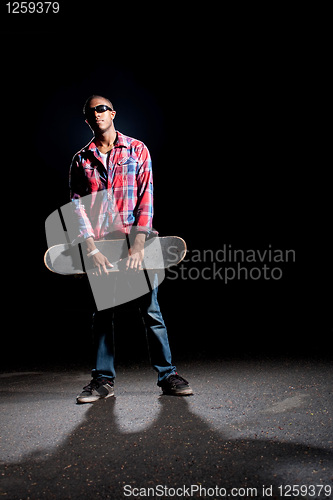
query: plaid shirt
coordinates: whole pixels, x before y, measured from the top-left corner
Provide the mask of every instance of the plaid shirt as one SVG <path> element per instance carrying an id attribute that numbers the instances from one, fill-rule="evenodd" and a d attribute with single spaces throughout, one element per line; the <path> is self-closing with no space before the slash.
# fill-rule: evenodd
<path id="1" fill-rule="evenodd" d="M 92 236 L 96 239 L 101 239 L 108 233 L 117 230 L 129 234 L 133 225 L 138 227 L 136 229 L 150 234 L 152 228 L 153 208 L 153 184 L 151 160 L 147 147 L 141 142 L 117 132 L 117 140 L 108 158 L 108 169 L 104 165 L 100 153 L 93 140 L 76 154 L 73 159 L 70 170 L 70 184 L 71 196 L 78 225 L 76 238 L 85 239 Z"/>

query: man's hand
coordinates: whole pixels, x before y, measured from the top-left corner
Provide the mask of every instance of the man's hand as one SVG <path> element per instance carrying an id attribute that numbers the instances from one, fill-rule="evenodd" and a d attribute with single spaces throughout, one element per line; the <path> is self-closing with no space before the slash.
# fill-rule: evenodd
<path id="1" fill-rule="evenodd" d="M 113 266 L 105 256 L 100 252 L 99 252 L 89 257 L 91 258 L 95 268 L 97 268 L 97 269 L 93 274 L 99 275 L 100 276 L 103 274 L 108 274 L 109 270 L 108 271 L 107 267 L 112 268 Z M 88 237 L 86 241 L 87 247 L 87 252 L 88 254 L 97 248 L 92 237 L 89 238 Z"/>
<path id="2" fill-rule="evenodd" d="M 99 252 L 91 257 L 93 261 L 94 265 L 97 269 L 97 274 L 101 276 L 103 274 L 108 274 L 109 272 L 108 268 L 106 267 L 112 268 L 113 266 L 104 255 L 100 252 Z"/>
<path id="3" fill-rule="evenodd" d="M 126 264 L 126 270 L 130 269 L 137 271 L 142 269 L 141 265 L 144 258 L 144 244 L 146 239 L 145 234 L 140 233 L 136 235 L 134 242 L 128 253 L 128 258 Z"/>

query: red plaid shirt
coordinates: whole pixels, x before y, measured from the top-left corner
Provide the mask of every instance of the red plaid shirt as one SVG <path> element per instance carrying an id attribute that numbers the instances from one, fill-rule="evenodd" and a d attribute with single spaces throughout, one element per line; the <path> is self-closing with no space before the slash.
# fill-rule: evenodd
<path id="1" fill-rule="evenodd" d="M 146 146 L 141 142 L 117 132 L 117 140 L 109 155 L 107 169 L 104 165 L 100 153 L 93 140 L 76 154 L 73 159 L 70 170 L 70 182 L 71 198 L 79 227 L 77 238 L 82 239 L 92 236 L 96 239 L 101 239 L 108 233 L 118 230 L 128 234 L 133 226 L 137 226 L 137 230 L 148 233 L 152 230 L 153 208 L 153 182 L 151 161 L 149 152 Z"/>

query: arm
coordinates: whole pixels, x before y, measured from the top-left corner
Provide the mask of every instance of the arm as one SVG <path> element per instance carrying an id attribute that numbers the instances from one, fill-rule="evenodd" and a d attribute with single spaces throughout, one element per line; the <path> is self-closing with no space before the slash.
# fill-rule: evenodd
<path id="1" fill-rule="evenodd" d="M 135 210 L 136 224 L 137 230 L 139 231 L 136 235 L 133 244 L 129 250 L 129 254 L 127 262 L 127 269 L 132 269 L 136 270 L 140 269 L 144 256 L 144 245 L 146 238 L 152 228 L 153 208 L 153 182 L 151 161 L 148 149 L 144 147 L 140 156 L 140 167 L 137 176 L 138 202 Z"/>
<path id="2" fill-rule="evenodd" d="M 81 165 L 79 156 L 75 155 L 71 163 L 69 180 L 70 196 L 72 202 L 74 219 L 75 219 L 73 226 L 73 242 L 85 240 L 90 237 L 95 237 L 94 232 L 85 207 L 85 201 L 87 201 L 87 193 L 86 189 L 85 176 Z"/>
<path id="3" fill-rule="evenodd" d="M 70 169 L 70 188 L 71 198 L 73 205 L 74 216 L 78 224 L 78 228 L 76 228 L 75 240 L 79 239 L 81 240 L 85 240 L 86 248 L 86 253 L 87 255 L 97 249 L 94 240 L 94 232 L 90 221 L 87 215 L 85 207 L 81 199 L 90 195 L 85 195 L 85 184 L 83 175 L 78 158 L 74 157 Z M 98 274 L 107 273 L 107 266 L 113 267 L 106 257 L 100 251 L 88 258 L 92 259 L 94 265 L 98 270 Z"/>
<path id="4" fill-rule="evenodd" d="M 144 147 L 139 158 L 140 165 L 137 176 L 137 187 L 138 199 L 135 211 L 135 216 L 136 220 L 135 224 L 140 232 L 150 233 L 152 229 L 153 211 L 153 180 L 152 165 L 150 155 L 148 149 Z"/>

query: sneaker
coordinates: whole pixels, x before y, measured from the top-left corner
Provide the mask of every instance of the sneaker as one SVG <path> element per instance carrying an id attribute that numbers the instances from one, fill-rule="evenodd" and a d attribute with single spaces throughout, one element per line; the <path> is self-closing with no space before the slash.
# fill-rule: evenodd
<path id="1" fill-rule="evenodd" d="M 160 385 L 164 394 L 167 395 L 184 396 L 191 395 L 194 393 L 190 387 L 188 382 L 183 378 L 176 373 L 168 376 Z"/>
<path id="2" fill-rule="evenodd" d="M 77 403 L 90 403 L 96 401 L 100 399 L 109 397 L 114 396 L 114 385 L 113 381 L 104 379 L 99 380 L 93 379 L 87 386 L 83 387 L 83 391 L 78 395 L 76 399 Z"/>

